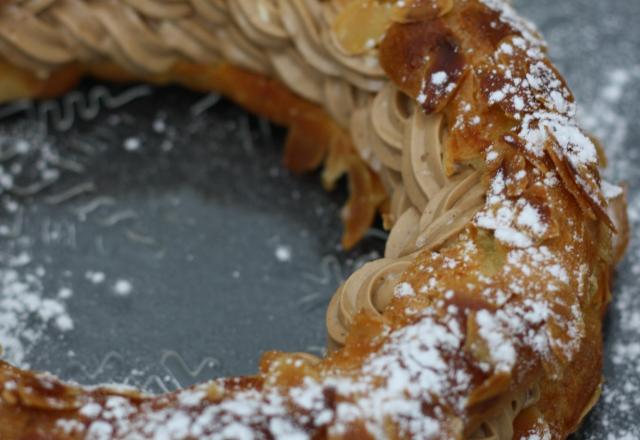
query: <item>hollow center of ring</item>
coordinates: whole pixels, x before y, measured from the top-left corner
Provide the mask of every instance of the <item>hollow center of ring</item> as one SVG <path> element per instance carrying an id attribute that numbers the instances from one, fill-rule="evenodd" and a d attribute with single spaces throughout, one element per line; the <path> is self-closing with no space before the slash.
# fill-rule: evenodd
<path id="1" fill-rule="evenodd" d="M 54 102 L 40 103 L 0 122 L 2 170 L 11 178 L 2 195 L 0 254 L 0 344 L 5 347 L 4 358 L 21 366 L 48 371 L 85 384 L 110 382 L 127 383 L 156 393 L 223 376 L 255 373 L 260 355 L 265 350 L 307 351 L 319 355 L 326 343 L 325 309 L 339 282 L 363 261 L 380 255 L 385 241 L 375 238 L 366 239 L 354 252 L 346 253 L 338 247 L 342 230 L 339 212 L 345 193 L 326 194 L 315 175 L 294 176 L 280 165 L 284 132 L 224 101 L 177 89 L 114 88 L 86 82 L 80 89 Z M 45 108 L 58 108 L 66 118 L 37 125 Z M 112 97 L 94 105 L 99 111 L 91 112 L 91 94 Z M 72 111 L 71 100 L 84 102 Z"/>

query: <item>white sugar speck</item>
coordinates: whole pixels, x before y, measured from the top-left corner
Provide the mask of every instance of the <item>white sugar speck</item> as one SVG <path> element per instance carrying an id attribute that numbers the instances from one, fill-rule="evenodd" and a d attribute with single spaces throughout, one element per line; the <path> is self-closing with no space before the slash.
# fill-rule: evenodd
<path id="1" fill-rule="evenodd" d="M 104 273 L 103 272 L 93 271 L 87 271 L 85 274 L 85 278 L 91 282 L 95 284 L 99 284 L 105 281 L 106 277 Z"/>
<path id="2" fill-rule="evenodd" d="M 67 314 L 61 314 L 56 318 L 55 323 L 56 327 L 61 331 L 67 331 L 72 330 L 74 326 L 73 321 L 69 315 Z"/>
<path id="3" fill-rule="evenodd" d="M 438 72 L 437 72 L 432 75 L 431 80 L 432 84 L 437 85 L 442 85 L 448 80 L 448 76 L 446 72 L 442 71 Z"/>
<path id="4" fill-rule="evenodd" d="M 133 287 L 130 281 L 122 279 L 118 279 L 114 285 L 113 290 L 115 294 L 121 296 L 125 296 L 129 295 L 132 291 Z"/>
<path id="5" fill-rule="evenodd" d="M 601 183 L 601 189 L 604 197 L 610 200 L 615 198 L 619 196 L 624 192 L 623 188 L 617 185 L 614 185 L 604 180 Z"/>
<path id="6" fill-rule="evenodd" d="M 153 125 L 152 127 L 154 131 L 158 133 L 162 133 L 166 131 L 166 122 L 162 119 L 159 118 L 154 120 Z"/>
<path id="7" fill-rule="evenodd" d="M 394 295 L 397 297 L 415 296 L 415 293 L 412 287 L 409 283 L 404 282 L 395 286 L 394 291 Z"/>
<path id="8" fill-rule="evenodd" d="M 102 408 L 99 404 L 95 403 L 92 402 L 85 405 L 79 410 L 79 414 L 88 418 L 94 418 L 98 416 L 102 410 Z"/>
<path id="9" fill-rule="evenodd" d="M 282 245 L 278 245 L 280 246 L 277 246 L 275 251 L 275 255 L 278 261 L 283 262 L 287 262 L 291 261 L 292 255 L 291 248 L 288 246 Z"/>
<path id="10" fill-rule="evenodd" d="M 61 299 L 66 299 L 70 298 L 73 294 L 73 292 L 70 288 L 64 287 L 65 288 L 61 288 L 58 292 L 58 297 Z"/>
<path id="11" fill-rule="evenodd" d="M 128 137 L 130 138 L 125 139 L 123 146 L 126 151 L 130 151 L 130 152 L 139 150 L 141 145 L 141 141 L 137 138 L 133 137 Z"/>

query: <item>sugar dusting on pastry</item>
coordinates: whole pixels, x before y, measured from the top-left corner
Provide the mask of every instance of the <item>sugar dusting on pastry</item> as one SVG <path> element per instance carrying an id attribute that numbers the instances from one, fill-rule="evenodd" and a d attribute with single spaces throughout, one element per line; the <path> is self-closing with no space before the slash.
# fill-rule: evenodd
<path id="1" fill-rule="evenodd" d="M 462 348 L 463 334 L 455 322 L 442 326 L 427 316 L 416 325 L 407 327 L 392 335 L 392 340 L 379 355 L 371 358 L 364 366 L 365 375 L 351 379 L 328 377 L 323 385 L 309 379 L 305 385 L 291 389 L 286 399 L 276 390 L 265 395 L 254 391 L 242 391 L 214 406 L 210 406 L 203 412 L 197 410 L 207 402 L 207 384 L 177 393 L 177 399 L 185 405 L 179 410 L 163 410 L 152 415 L 139 414 L 132 421 L 127 419 L 134 409 L 126 399 L 109 398 L 98 406 L 96 402 L 87 402 L 81 412 L 90 411 L 93 416 L 87 432 L 99 431 L 107 425 L 116 427 L 114 434 L 126 437 L 127 433 L 145 431 L 172 437 L 208 435 L 212 438 L 219 438 L 210 430 L 215 426 L 217 433 L 241 433 L 255 423 L 267 426 L 270 434 L 278 438 L 294 435 L 308 438 L 300 423 L 302 419 L 292 419 L 289 413 L 292 404 L 308 412 L 312 424 L 325 424 L 333 421 L 331 431 L 337 435 L 344 434 L 353 420 L 363 419 L 373 434 L 379 436 L 385 434 L 379 419 L 392 415 L 406 421 L 406 432 L 422 433 L 428 436 L 436 435 L 442 429 L 438 420 L 422 416 L 422 404 L 420 399 L 406 398 L 415 383 L 438 396 L 446 390 L 465 390 L 470 379 L 463 373 L 449 369 L 441 356 L 443 351 L 453 353 Z M 334 411 L 326 407 L 326 394 L 329 390 L 346 395 L 355 394 L 355 398 L 343 401 L 337 405 Z M 466 401 L 460 392 L 451 403 L 462 410 Z M 381 388 L 372 385 L 376 378 L 386 378 L 388 385 Z M 74 428 L 62 419 L 58 426 Z"/>
<path id="2" fill-rule="evenodd" d="M 524 198 L 513 201 L 506 197 L 506 187 L 511 177 L 506 178 L 503 172 L 498 172 L 490 184 L 485 208 L 477 214 L 474 221 L 481 228 L 494 231 L 495 237 L 502 242 L 513 247 L 522 248 L 530 247 L 534 242 L 530 234 L 544 234 L 548 227 L 539 216 L 536 209 Z"/>

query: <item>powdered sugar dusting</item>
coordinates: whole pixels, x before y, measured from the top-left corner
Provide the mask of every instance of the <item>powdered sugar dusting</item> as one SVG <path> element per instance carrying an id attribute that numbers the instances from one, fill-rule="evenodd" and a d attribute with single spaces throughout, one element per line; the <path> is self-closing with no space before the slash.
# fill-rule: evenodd
<path id="1" fill-rule="evenodd" d="M 37 257 L 32 248 L 32 238 L 24 235 L 22 231 L 25 209 L 20 194 L 36 192 L 54 182 L 60 175 L 59 163 L 65 163 L 52 146 L 42 142 L 37 130 L 29 130 L 23 136 L 15 137 L 10 133 L 0 132 L 0 347 L 4 350 L 2 358 L 22 367 L 29 367 L 28 358 L 35 346 L 45 338 L 71 331 L 74 327 L 74 322 L 68 310 L 67 303 L 73 292 L 64 286 L 57 292 L 46 291 L 47 268 Z M 37 156 L 35 177 L 29 175 L 30 170 L 18 159 L 31 156 Z"/>
<path id="2" fill-rule="evenodd" d="M 488 192 L 485 206 L 476 216 L 474 220 L 478 227 L 494 231 L 496 238 L 507 245 L 519 248 L 526 248 L 532 246 L 535 242 L 536 237 L 542 237 L 548 230 L 549 226 L 542 218 L 537 208 L 530 203 L 524 196 L 514 200 L 506 196 L 507 186 L 513 182 L 517 177 L 506 177 L 503 171 L 499 171 L 493 179 Z"/>
<path id="3" fill-rule="evenodd" d="M 598 215 L 606 209 L 606 204 L 601 193 L 600 182 L 597 172 L 599 161 L 597 149 L 592 139 L 578 126 L 576 118 L 577 110 L 571 93 L 562 80 L 548 63 L 542 50 L 534 45 L 527 44 L 523 38 L 515 37 L 506 53 L 504 44 L 495 52 L 493 64 L 483 74 L 483 90 L 490 105 L 500 106 L 506 113 L 519 122 L 513 130 L 514 134 L 505 136 L 505 141 L 521 148 L 534 160 L 539 160 L 548 154 L 553 160 L 562 180 L 568 185 L 577 185 L 583 195 L 577 197 L 585 197 L 593 204 L 598 206 Z M 515 52 L 516 56 L 504 56 Z"/>
<path id="4" fill-rule="evenodd" d="M 509 1 L 501 0 L 479 0 L 489 7 L 500 12 L 501 14 L 501 19 L 513 26 L 516 29 L 532 44 L 537 46 L 544 45 L 544 41 L 540 38 L 536 27 L 533 23 L 525 19 L 514 10 Z"/>
<path id="5" fill-rule="evenodd" d="M 3 358 L 9 360 L 15 364 L 29 367 L 25 362 L 25 358 L 37 341 L 41 339 L 49 329 L 54 328 L 62 332 L 73 330 L 73 321 L 67 310 L 65 299 L 55 298 L 49 298 L 45 296 L 41 278 L 43 274 L 37 269 L 25 270 L 9 266 L 0 269 L 0 290 L 2 294 L 0 301 L 0 346 L 4 349 Z M 0 263 L 5 263 L 1 254 Z"/>
<path id="6" fill-rule="evenodd" d="M 401 283 L 397 285 L 396 285 L 394 289 L 394 295 L 397 297 L 401 297 L 412 296 L 416 295 L 412 287 L 409 283 Z"/>
<path id="7" fill-rule="evenodd" d="M 329 430 L 332 435 L 346 434 L 354 421 L 363 420 L 370 431 L 377 437 L 385 436 L 384 420 L 390 418 L 399 424 L 401 431 L 407 434 L 420 435 L 425 439 L 436 438 L 443 432 L 442 421 L 423 414 L 422 403 L 426 395 L 450 395 L 447 403 L 462 411 L 466 402 L 462 392 L 468 386 L 470 379 L 463 371 L 456 371 L 448 367 L 443 355 L 454 355 L 462 349 L 463 335 L 455 320 L 443 325 L 426 314 L 416 325 L 405 327 L 390 335 L 390 341 L 380 353 L 366 361 L 363 370 L 366 374 L 351 378 L 329 376 L 321 384 L 309 378 L 304 383 L 290 390 L 287 397 L 280 395 L 276 389 L 262 393 L 250 390 L 240 391 L 216 405 L 211 405 L 200 411 L 194 411 L 207 402 L 211 384 L 200 385 L 193 389 L 178 392 L 177 399 L 184 409 L 161 410 L 154 413 L 137 413 L 132 421 L 127 418 L 135 409 L 124 399 L 110 398 L 104 403 L 87 402 L 80 412 L 93 419 L 87 433 L 101 432 L 107 426 L 116 427 L 109 435 L 123 437 L 139 432 L 152 432 L 161 438 L 181 438 L 191 436 L 204 439 L 253 438 L 252 426 L 262 426 L 275 438 L 305 439 L 310 437 L 303 427 L 309 423 L 315 427 L 331 423 Z M 328 392 L 336 394 L 338 402 L 334 410 L 326 405 Z M 381 380 L 387 384 L 381 387 L 373 385 Z M 296 408 L 306 411 L 304 416 L 299 416 Z"/>
<path id="8" fill-rule="evenodd" d="M 516 352 L 514 347 L 502 328 L 499 322 L 487 310 L 480 310 L 476 316 L 476 321 L 479 326 L 479 333 L 488 345 L 491 357 L 496 366 L 497 371 L 511 371 L 516 361 Z"/>
<path id="9" fill-rule="evenodd" d="M 91 195 L 95 188 L 94 184 L 85 173 L 85 158 L 96 153 L 92 145 L 77 145 L 75 137 L 67 136 L 63 147 L 48 130 L 67 131 L 80 119 L 88 120 L 95 118 L 103 106 L 116 108 L 151 92 L 148 87 L 134 87 L 115 97 L 105 87 L 97 86 L 86 94 L 76 91 L 70 93 L 59 101 L 47 101 L 39 103 L 22 102 L 2 107 L 3 116 L 26 111 L 30 117 L 0 124 L 0 347 L 4 348 L 2 359 L 22 368 L 29 368 L 31 363 L 47 354 L 41 350 L 43 342 L 55 339 L 65 340 L 66 334 L 74 330 L 76 324 L 70 313 L 68 304 L 74 296 L 72 273 L 56 265 L 57 257 L 53 262 L 49 252 L 56 256 L 77 246 L 76 224 L 72 221 L 40 213 L 38 203 L 54 207 L 72 203 L 78 198 Z M 98 270 L 87 270 L 84 277 L 89 283 L 100 284 L 105 280 L 105 274 Z M 88 214 L 99 207 L 86 205 L 87 209 L 78 214 L 79 221 L 85 221 Z M 68 185 L 73 175 L 79 183 Z M 72 358 L 76 354 L 69 349 L 68 356 Z"/>

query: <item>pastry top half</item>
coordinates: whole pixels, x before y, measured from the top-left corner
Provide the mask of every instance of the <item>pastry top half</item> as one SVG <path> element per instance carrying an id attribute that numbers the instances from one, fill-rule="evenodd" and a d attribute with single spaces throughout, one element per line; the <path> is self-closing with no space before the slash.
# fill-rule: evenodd
<path id="1" fill-rule="evenodd" d="M 330 352 L 323 360 L 302 353 L 266 353 L 257 376 L 222 379 L 164 396 L 146 396 L 135 391 L 71 386 L 51 377 L 0 364 L 0 437 L 8 438 L 358 438 L 490 439 L 563 438 L 574 430 L 600 395 L 602 356 L 601 323 L 610 295 L 612 267 L 624 251 L 626 233 L 623 190 L 601 181 L 599 169 L 605 158 L 598 144 L 576 124 L 574 99 L 561 75 L 548 60 L 545 45 L 535 29 L 502 0 L 86 0 L 0 1 L 0 100 L 56 95 L 85 75 L 124 81 L 174 82 L 202 90 L 217 89 L 249 109 L 290 127 L 284 159 L 291 168 L 302 171 L 324 163 L 323 180 L 328 188 L 346 173 L 352 193 L 344 211 L 345 245 L 353 244 L 366 230 L 379 209 L 390 232 L 384 258 L 364 265 L 339 288 L 326 313 Z"/>

